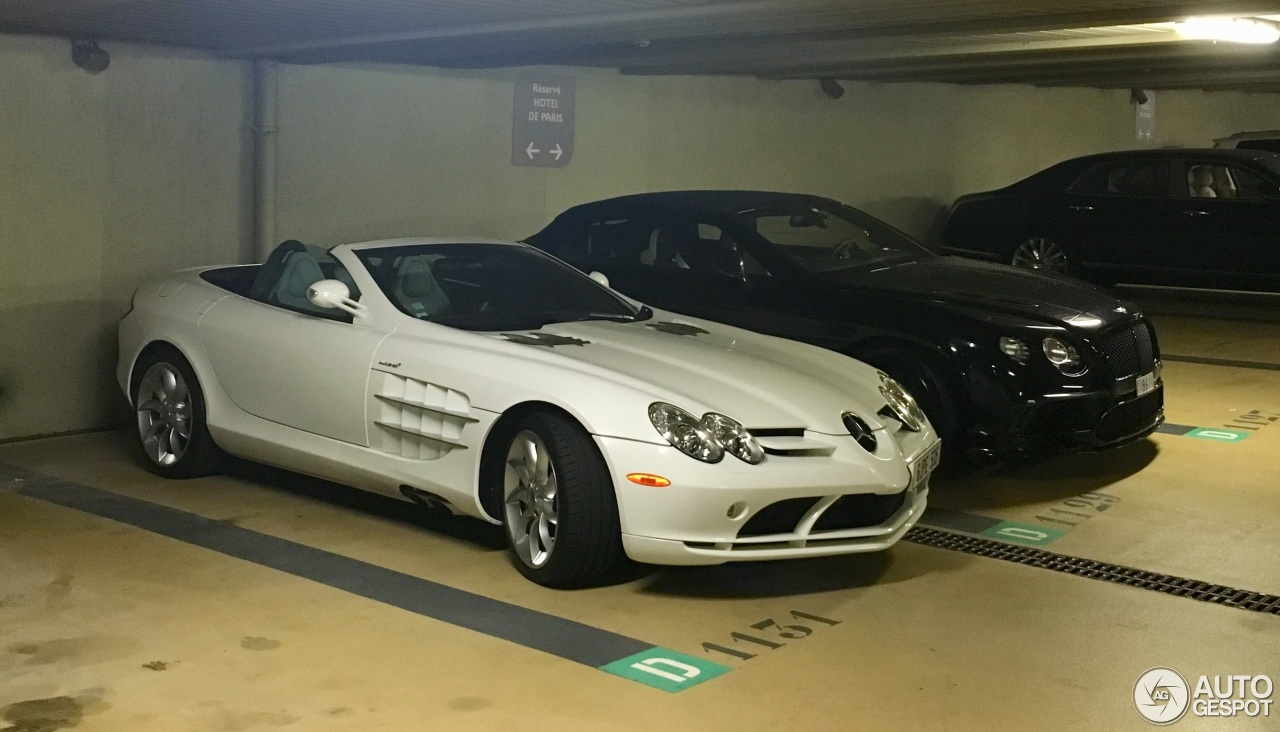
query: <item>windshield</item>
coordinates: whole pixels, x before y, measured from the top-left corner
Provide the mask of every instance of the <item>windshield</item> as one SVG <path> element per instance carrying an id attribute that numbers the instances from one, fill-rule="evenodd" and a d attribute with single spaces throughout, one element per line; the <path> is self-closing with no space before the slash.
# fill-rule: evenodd
<path id="1" fill-rule="evenodd" d="M 576 270 L 532 248 L 511 244 L 431 244 L 356 250 L 356 254 L 386 296 L 405 313 L 416 318 L 466 330 L 483 331 L 535 329 L 551 323 L 588 320 L 610 320 L 627 322 L 649 318 L 652 313 L 646 308 L 636 308 Z"/>
<path id="2" fill-rule="evenodd" d="M 909 237 L 886 224 L 846 206 L 833 205 L 829 207 L 806 203 L 787 206 L 761 208 L 740 212 L 739 218 L 766 240 L 775 245 L 776 251 L 809 271 L 820 272 L 858 267 L 875 268 L 919 260 L 934 256 Z"/>
<path id="3" fill-rule="evenodd" d="M 1274 174 L 1280 175 L 1280 155 L 1276 154 L 1263 154 L 1255 158 L 1255 162 Z"/>

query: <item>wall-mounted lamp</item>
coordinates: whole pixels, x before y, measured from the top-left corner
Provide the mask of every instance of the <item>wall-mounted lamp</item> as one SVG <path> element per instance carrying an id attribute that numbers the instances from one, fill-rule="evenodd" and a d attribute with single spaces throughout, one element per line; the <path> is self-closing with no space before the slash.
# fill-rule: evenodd
<path id="1" fill-rule="evenodd" d="M 110 62 L 110 55 L 98 46 L 96 41 L 91 39 L 73 38 L 71 42 L 72 48 L 71 56 L 74 64 L 89 73 L 94 74 L 100 73 L 108 67 Z"/>
<path id="2" fill-rule="evenodd" d="M 1280 27 L 1273 23 L 1258 19 L 1227 17 L 1195 17 L 1174 24 L 1177 34 L 1188 39 L 1221 41 L 1234 43 L 1263 44 L 1273 43 L 1280 39 Z"/>
<path id="3" fill-rule="evenodd" d="M 841 98 L 845 92 L 844 87 L 833 78 L 828 77 L 824 77 L 819 80 L 822 91 L 828 98 L 835 99 Z"/>

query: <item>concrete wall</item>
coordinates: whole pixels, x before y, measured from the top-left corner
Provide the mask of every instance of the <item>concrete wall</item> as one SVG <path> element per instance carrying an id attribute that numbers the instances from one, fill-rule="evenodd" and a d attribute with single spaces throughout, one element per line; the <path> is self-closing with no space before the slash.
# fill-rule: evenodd
<path id="1" fill-rule="evenodd" d="M 518 238 L 533 233 L 563 209 L 579 202 L 636 191 L 696 187 L 764 188 L 825 194 L 860 206 L 921 237 L 929 237 L 955 195 L 1004 185 L 1068 156 L 1134 146 L 1134 121 L 1127 91 L 909 85 L 849 84 L 841 100 L 824 98 L 815 82 L 771 82 L 745 78 L 627 77 L 601 70 L 559 70 L 577 77 L 577 126 L 574 160 L 564 169 L 515 168 L 510 165 L 510 122 L 515 71 L 458 72 L 400 67 L 284 66 L 280 74 L 278 236 L 324 244 L 412 234 L 463 234 Z M 0 36 L 0 344 L 0 439 L 90 428 L 120 420 L 122 402 L 111 383 L 115 324 L 136 285 L 152 275 L 186 266 L 251 258 L 248 104 L 250 81 L 247 63 L 119 44 L 106 44 L 114 59 L 108 71 L 93 77 L 71 66 L 67 41 Z M 1156 144 L 1202 144 L 1237 130 L 1273 128 L 1280 96 L 1162 92 L 1157 95 Z"/>
<path id="2" fill-rule="evenodd" d="M 238 259 L 246 253 L 244 186 L 244 65 L 204 59 L 199 56 L 105 44 L 113 56 L 109 70 L 95 77 L 71 65 L 68 41 L 0 35 L 0 258 L 0 439 L 92 428 L 120 420 L 122 402 L 112 384 L 116 322 L 126 311 L 129 297 L 142 279 L 177 267 Z"/>
<path id="3" fill-rule="evenodd" d="M 762 188 L 820 193 L 856 204 L 922 238 L 929 238 L 955 196 L 1008 184 L 1060 160 L 1080 154 L 1135 147 L 1134 112 L 1127 90 L 1041 89 L 1025 86 L 964 87 L 929 84 L 846 84 L 847 92 L 839 101 L 823 97 L 816 82 L 777 82 L 725 77 L 629 77 L 598 70 L 569 70 L 577 78 L 577 127 L 573 162 L 564 169 L 515 168 L 510 165 L 510 118 L 515 71 L 472 73 L 398 67 L 292 67 L 282 68 L 280 234 L 330 244 L 371 236 L 462 232 L 519 239 L 538 230 L 559 211 L 580 202 L 637 191 L 697 187 Z M 1241 130 L 1273 128 L 1280 108 L 1280 96 L 1189 92 L 1157 92 L 1154 145 L 1210 146 L 1213 138 Z"/>
<path id="4" fill-rule="evenodd" d="M 425 232 L 521 238 L 540 230 L 555 214 L 576 203 L 638 191 L 696 187 L 795 190 L 829 195 L 853 201 L 917 230 L 953 198 L 950 172 L 957 87 L 861 85 L 837 102 L 823 97 L 816 82 L 769 82 L 746 78 L 628 77 L 605 71 L 576 70 L 577 117 L 574 159 L 562 170 L 512 167 L 510 121 L 515 71 L 473 73 L 394 67 L 348 68 L 286 65 L 281 74 L 279 235 L 325 244 Z"/>

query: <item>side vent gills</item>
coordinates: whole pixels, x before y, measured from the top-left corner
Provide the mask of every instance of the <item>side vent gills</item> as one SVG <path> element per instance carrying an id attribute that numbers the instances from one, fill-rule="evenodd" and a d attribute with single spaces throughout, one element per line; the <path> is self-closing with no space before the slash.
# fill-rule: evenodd
<path id="1" fill-rule="evenodd" d="M 473 417 L 469 398 L 465 393 L 442 386 L 375 370 L 372 375 L 377 408 L 374 424 L 378 434 L 371 435 L 371 446 L 394 455 L 423 461 L 439 459 L 457 449 L 467 449 L 462 437 L 465 426 L 478 421 Z"/>
<path id="2" fill-rule="evenodd" d="M 424 432 L 401 425 L 380 421 L 374 421 L 377 425 L 383 427 L 417 438 L 435 442 L 455 448 L 462 449 L 466 449 L 466 444 L 445 438 L 440 435 L 433 432 Z"/>
<path id="3" fill-rule="evenodd" d="M 437 407 L 413 402 L 384 394 L 375 394 L 378 399 L 391 403 L 423 410 L 448 417 L 453 417 L 466 423 L 474 423 L 479 421 L 469 416 L 467 413 L 457 413 L 449 410 L 443 407 Z"/>

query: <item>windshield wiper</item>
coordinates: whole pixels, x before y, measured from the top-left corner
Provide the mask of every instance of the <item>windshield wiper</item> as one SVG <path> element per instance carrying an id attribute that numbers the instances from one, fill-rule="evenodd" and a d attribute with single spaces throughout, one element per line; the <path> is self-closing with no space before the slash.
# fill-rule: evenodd
<path id="1" fill-rule="evenodd" d="M 574 322 L 587 321 L 602 320 L 614 322 L 633 322 L 637 319 L 636 315 L 623 314 L 619 313 L 588 313 L 573 319 Z"/>
<path id="2" fill-rule="evenodd" d="M 574 320 L 579 321 L 604 320 L 614 322 L 634 322 L 649 319 L 653 314 L 651 308 L 644 306 L 634 314 L 610 313 L 588 313 Z"/>

